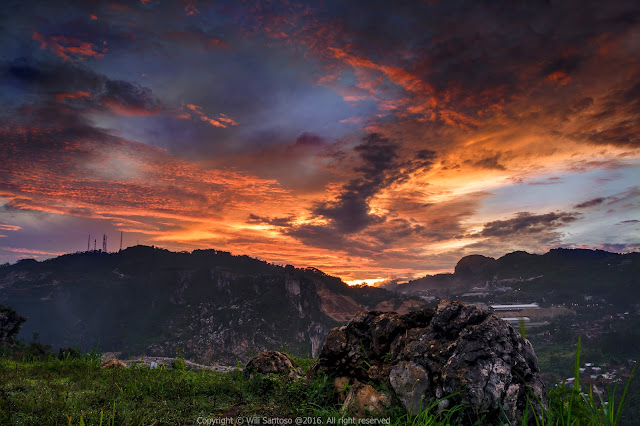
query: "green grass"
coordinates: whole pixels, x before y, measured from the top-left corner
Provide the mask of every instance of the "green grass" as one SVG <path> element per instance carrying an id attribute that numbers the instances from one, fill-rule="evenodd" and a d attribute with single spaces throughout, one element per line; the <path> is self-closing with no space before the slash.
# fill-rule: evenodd
<path id="1" fill-rule="evenodd" d="M 525 414 L 522 425 L 533 425 L 540 426 L 544 425 L 563 426 L 577 425 L 582 426 L 616 426 L 621 425 L 622 414 L 624 409 L 635 396 L 629 396 L 628 391 L 637 367 L 637 361 L 631 373 L 629 379 L 621 390 L 619 386 L 621 380 L 616 380 L 614 384 L 607 390 L 608 400 L 604 400 L 601 395 L 595 393 L 593 387 L 582 386 L 580 379 L 580 370 L 581 340 L 579 337 L 574 359 L 573 370 L 574 381 L 572 386 L 567 386 L 565 381 L 549 390 L 547 398 L 548 408 L 542 410 L 542 412 L 528 420 Z"/>
<path id="2" fill-rule="evenodd" d="M 238 370 L 226 373 L 184 369 L 184 359 L 177 358 L 173 368 L 150 368 L 134 364 L 126 368 L 102 369 L 98 353 L 78 356 L 50 357 L 46 359 L 24 357 L 15 361 L 6 356 L 0 357 L 0 424 L 13 425 L 51 424 L 66 425 L 125 425 L 196 424 L 198 417 L 213 418 L 248 416 L 321 418 L 325 425 L 328 418 L 338 418 L 343 416 L 334 394 L 332 380 L 321 374 L 311 381 L 286 377 L 274 377 L 259 375 L 248 377 Z M 611 426 L 619 425 L 622 411 L 629 401 L 628 384 L 609 390 L 607 403 L 591 390 L 580 387 L 578 371 L 581 346 L 579 341 L 574 362 L 575 383 L 572 387 L 556 386 L 548 392 L 548 408 L 522 422 L 529 425 L 578 425 Z M 462 417 L 476 424 L 483 424 L 484 419 L 473 417 L 463 405 L 454 405 L 438 413 L 437 406 L 441 401 L 425 401 L 425 409 L 416 417 L 397 407 L 382 417 L 389 417 L 392 425 L 416 425 L 430 426 L 455 424 Z M 314 359 L 292 357 L 294 366 L 304 374 L 312 366 Z"/>
<path id="3" fill-rule="evenodd" d="M 199 416 L 210 417 L 245 415 L 292 416 L 312 413 L 329 415 L 337 410 L 330 405 L 331 382 L 321 378 L 311 383 L 284 377 L 270 377 L 259 375 L 250 379 L 238 371 L 224 373 L 208 371 L 196 371 L 183 369 L 184 361 L 178 358 L 174 364 L 179 368 L 150 368 L 142 366 L 132 366 L 125 368 L 101 369 L 99 358 L 88 356 L 60 359 L 52 357 L 48 360 L 26 359 L 17 361 L 6 358 L 0 359 L 0 424 L 79 424 L 81 418 L 84 424 L 160 424 L 193 424 Z M 297 363 L 301 366 L 310 362 L 301 360 Z"/>

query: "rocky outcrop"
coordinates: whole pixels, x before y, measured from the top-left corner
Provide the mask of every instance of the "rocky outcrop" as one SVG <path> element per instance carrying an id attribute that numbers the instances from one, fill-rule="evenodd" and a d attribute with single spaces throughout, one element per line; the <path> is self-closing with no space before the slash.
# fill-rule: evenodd
<path id="1" fill-rule="evenodd" d="M 434 400 L 453 395 L 438 406 L 442 410 L 450 404 L 464 403 L 473 412 L 486 414 L 486 423 L 500 424 L 505 415 L 512 422 L 519 423 L 524 413 L 528 394 L 531 401 L 542 401 L 544 392 L 534 351 L 528 340 L 522 338 L 512 326 L 490 313 L 476 306 L 444 300 L 436 309 L 426 309 L 402 315 L 376 311 L 360 312 L 348 325 L 330 330 L 315 370 L 321 370 L 334 377 L 346 377 L 350 383 L 368 383 L 393 390 L 397 402 L 413 413 L 419 412 L 422 407 Z M 342 387 L 346 387 L 342 378 Z"/>
<path id="2" fill-rule="evenodd" d="M 298 373 L 295 369 L 289 356 L 284 353 L 277 351 L 265 351 L 252 358 L 247 364 L 244 369 L 244 373 L 250 377 L 256 373 L 265 374 L 272 374 L 285 375 L 293 377 L 299 377 Z"/>
<path id="3" fill-rule="evenodd" d="M 470 277 L 487 279 L 494 274 L 496 267 L 496 260 L 493 258 L 480 255 L 469 255 L 460 259 L 455 268 L 455 275 L 465 278 Z"/>

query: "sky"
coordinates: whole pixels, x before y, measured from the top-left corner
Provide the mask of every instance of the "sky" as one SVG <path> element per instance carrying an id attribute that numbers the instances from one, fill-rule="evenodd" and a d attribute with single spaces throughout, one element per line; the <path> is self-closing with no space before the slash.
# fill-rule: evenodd
<path id="1" fill-rule="evenodd" d="M 452 270 L 461 256 L 476 254 L 497 257 L 519 249 L 538 254 L 557 247 L 603 249 L 617 253 L 640 250 L 640 4 L 636 1 L 362 1 L 185 1 L 4 0 L 0 18 L 0 264 L 24 258 L 44 259 L 87 249 L 89 234 L 99 248 L 106 233 L 109 251 L 118 251 L 122 232 L 124 247 L 146 244 L 178 251 L 211 248 L 254 257 L 273 263 L 318 268 L 351 283 L 402 280 Z"/>

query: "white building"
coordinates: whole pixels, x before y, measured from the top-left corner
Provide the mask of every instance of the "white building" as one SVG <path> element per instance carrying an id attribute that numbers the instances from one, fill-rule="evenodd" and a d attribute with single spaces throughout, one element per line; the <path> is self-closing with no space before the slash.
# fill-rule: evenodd
<path id="1" fill-rule="evenodd" d="M 519 311 L 527 309 L 538 309 L 539 305 L 536 303 L 532 303 L 530 304 L 514 304 L 494 305 L 490 305 L 490 308 L 494 311 Z"/>

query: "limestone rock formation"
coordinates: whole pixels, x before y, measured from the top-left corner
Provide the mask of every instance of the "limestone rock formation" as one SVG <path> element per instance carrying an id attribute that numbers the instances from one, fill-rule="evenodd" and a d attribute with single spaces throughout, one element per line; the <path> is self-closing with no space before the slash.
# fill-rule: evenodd
<path id="1" fill-rule="evenodd" d="M 247 364 L 244 369 L 245 374 L 252 375 L 256 373 L 267 374 L 275 374 L 288 375 L 294 377 L 298 377 L 299 375 L 292 363 L 290 358 L 284 353 L 276 351 L 265 351 L 252 358 Z"/>
<path id="2" fill-rule="evenodd" d="M 328 335 L 316 368 L 334 377 L 347 377 L 351 384 L 370 383 L 392 389 L 397 400 L 409 411 L 416 413 L 435 398 L 440 398 L 457 393 L 438 407 L 443 409 L 450 403 L 465 403 L 473 412 L 486 413 L 486 421 L 501 424 L 505 414 L 510 421 L 519 423 L 523 415 L 528 394 L 531 401 L 544 400 L 544 388 L 540 379 L 536 356 L 529 341 L 523 338 L 512 326 L 490 313 L 476 306 L 443 300 L 436 309 L 431 308 L 400 315 L 395 313 L 374 311 L 358 313 L 346 326 L 332 329 Z"/>

